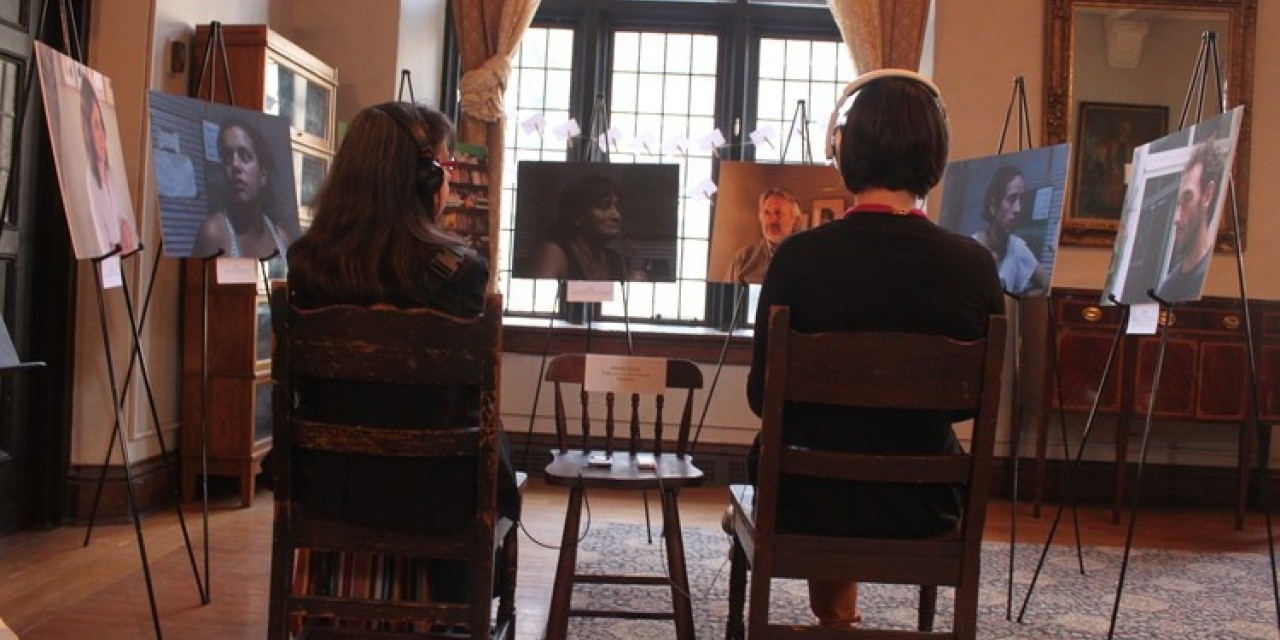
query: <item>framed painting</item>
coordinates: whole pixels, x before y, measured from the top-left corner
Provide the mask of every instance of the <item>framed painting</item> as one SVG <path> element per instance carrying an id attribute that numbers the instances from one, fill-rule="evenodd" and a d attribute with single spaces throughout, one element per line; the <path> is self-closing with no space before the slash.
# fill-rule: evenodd
<path id="1" fill-rule="evenodd" d="M 810 228 L 815 228 L 832 221 L 844 214 L 845 208 L 845 202 L 843 198 L 817 198 L 813 201 L 811 217 Z"/>
<path id="2" fill-rule="evenodd" d="M 1063 243 L 1069 243 L 1075 231 L 1104 231 L 1114 233 L 1118 227 L 1130 173 L 1134 149 L 1167 133 L 1168 110 L 1167 106 L 1088 102 L 1081 102 L 1079 112 L 1077 133 L 1072 151 L 1074 161 L 1071 182 L 1071 200 L 1064 219 Z"/>

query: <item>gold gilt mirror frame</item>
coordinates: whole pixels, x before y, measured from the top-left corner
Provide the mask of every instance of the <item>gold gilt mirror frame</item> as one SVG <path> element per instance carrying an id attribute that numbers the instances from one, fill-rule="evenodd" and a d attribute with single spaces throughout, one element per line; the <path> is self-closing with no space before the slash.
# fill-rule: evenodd
<path id="1" fill-rule="evenodd" d="M 1076 68 L 1077 63 L 1096 54 L 1096 45 L 1083 52 L 1075 51 L 1086 26 L 1108 21 L 1107 43 L 1135 40 L 1124 33 L 1113 35 L 1110 27 L 1117 22 L 1145 22 L 1159 24 L 1196 24 L 1196 20 L 1209 22 L 1217 36 L 1218 60 L 1226 87 L 1226 109 L 1245 104 L 1244 116 L 1241 123 L 1233 174 L 1240 225 L 1240 247 L 1245 247 L 1250 156 L 1252 94 L 1257 0 L 1045 0 L 1043 140 L 1045 146 L 1071 141 L 1073 174 L 1084 145 L 1075 139 L 1080 133 L 1081 102 L 1102 102 L 1111 107 L 1146 109 L 1151 101 L 1135 96 L 1085 95 L 1078 87 L 1090 82 L 1093 68 Z M 1178 129 L 1186 95 L 1191 86 L 1200 40 L 1193 36 L 1178 40 L 1178 49 L 1167 56 L 1151 52 L 1144 64 L 1160 63 L 1159 71 L 1142 70 L 1143 78 L 1162 77 L 1180 84 L 1182 97 L 1163 101 L 1168 108 L 1168 132 Z M 1102 212 L 1082 210 L 1070 195 L 1064 208 L 1061 243 L 1065 245 L 1107 247 L 1113 245 L 1120 215 L 1119 207 Z M 1218 114 L 1213 61 L 1209 61 L 1202 116 L 1208 118 Z M 1236 244 L 1236 232 L 1228 216 L 1219 227 L 1218 250 L 1233 250 Z M 1194 103 L 1187 115 L 1187 126 L 1197 121 Z"/>

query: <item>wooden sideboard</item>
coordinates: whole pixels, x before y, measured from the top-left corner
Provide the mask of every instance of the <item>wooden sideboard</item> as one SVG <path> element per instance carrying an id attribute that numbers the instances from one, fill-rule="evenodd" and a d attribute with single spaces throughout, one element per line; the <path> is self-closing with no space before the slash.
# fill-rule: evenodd
<path id="1" fill-rule="evenodd" d="M 1259 432 L 1265 445 L 1269 445 L 1269 429 L 1261 428 L 1280 419 L 1280 302 L 1251 300 L 1248 306 L 1258 378 L 1260 424 L 1255 424 L 1248 388 L 1250 381 L 1250 353 L 1247 347 L 1244 306 L 1239 299 L 1206 297 L 1200 301 L 1175 305 L 1161 313 L 1161 328 L 1168 334 L 1154 407 L 1150 407 L 1162 335 L 1129 336 L 1118 333 L 1125 316 L 1123 307 L 1102 305 L 1100 291 L 1077 289 L 1055 289 L 1048 300 L 1048 309 L 1027 311 L 1032 304 L 1046 305 L 1044 300 L 1023 300 L 1024 344 L 1056 344 L 1057 367 L 1061 376 L 1060 390 L 1055 387 L 1053 357 L 1042 365 L 1044 387 L 1020 395 L 1020 403 L 1032 397 L 1041 404 L 1036 429 L 1035 503 L 1038 508 L 1043 496 L 1048 418 L 1060 408 L 1071 413 L 1089 413 L 1097 403 L 1097 414 L 1113 417 L 1116 423 L 1114 518 L 1117 522 L 1126 494 L 1128 451 L 1131 437 L 1141 435 L 1149 408 L 1153 419 L 1233 425 L 1238 428 L 1238 456 L 1235 504 L 1237 529 L 1242 525 L 1248 490 L 1250 469 L 1258 453 Z"/>

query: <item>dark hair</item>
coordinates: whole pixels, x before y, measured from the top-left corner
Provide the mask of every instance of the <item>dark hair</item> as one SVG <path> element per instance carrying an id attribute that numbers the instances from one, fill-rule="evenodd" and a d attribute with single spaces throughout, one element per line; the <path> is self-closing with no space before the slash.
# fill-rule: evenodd
<path id="1" fill-rule="evenodd" d="M 90 164 L 91 170 L 96 182 L 100 185 L 106 178 L 99 173 L 99 160 L 109 164 L 109 158 L 97 158 L 97 150 L 92 139 L 90 120 L 95 117 L 102 121 L 102 125 L 105 132 L 105 120 L 102 115 L 101 106 L 91 81 L 88 76 L 82 76 L 80 86 L 82 126 L 84 127 L 84 134 L 87 156 L 91 160 Z M 93 115 L 95 107 L 97 108 L 97 116 Z"/>
<path id="2" fill-rule="evenodd" d="M 855 194 L 877 187 L 898 191 L 905 191 L 922 198 L 940 179 L 947 161 L 949 138 L 946 117 L 940 102 L 928 87 L 914 80 L 900 77 L 886 77 L 869 82 L 856 93 L 841 129 L 838 164 L 846 187 Z"/>
<path id="3" fill-rule="evenodd" d="M 989 221 L 994 219 L 995 210 L 1005 195 L 1009 184 L 1016 178 L 1024 175 L 1022 171 L 1014 165 L 1002 163 L 997 168 L 988 182 L 983 200 L 982 217 Z"/>
<path id="4" fill-rule="evenodd" d="M 223 119 L 219 124 L 217 143 L 220 162 L 225 166 L 226 160 L 224 156 L 224 137 L 227 131 L 235 127 L 246 133 L 252 143 L 258 164 L 264 171 L 267 177 L 267 183 L 258 195 L 259 212 L 279 225 L 283 222 L 277 219 L 278 208 L 276 203 L 274 181 L 279 172 L 270 148 L 266 140 L 258 129 L 240 116 L 232 115 Z"/>
<path id="5" fill-rule="evenodd" d="M 623 186 L 611 178 L 600 174 L 587 174 L 572 179 L 561 187 L 557 203 L 558 208 L 549 234 L 552 238 L 565 239 L 572 237 L 576 230 L 577 223 L 583 214 L 593 207 L 601 200 L 610 196 L 621 196 Z"/>
<path id="6" fill-rule="evenodd" d="M 388 290 L 413 293 L 421 290 L 421 279 L 440 247 L 466 247 L 465 241 L 440 229 L 432 219 L 434 214 L 417 194 L 415 183 L 419 147 L 386 110 L 403 109 L 411 121 L 421 122 L 432 146 L 452 143 L 452 125 L 446 116 L 427 107 L 406 103 L 389 102 L 361 110 L 352 120 L 327 177 L 315 199 L 313 220 L 308 232 L 291 246 L 289 253 L 290 278 L 318 296 L 355 302 L 383 300 Z"/>
<path id="7" fill-rule="evenodd" d="M 1216 138 L 1212 138 L 1195 145 L 1185 167 L 1187 171 L 1199 164 L 1203 167 L 1200 182 L 1201 193 L 1212 183 L 1218 184 L 1222 181 L 1226 162 L 1226 153 L 1220 149 Z M 1215 193 L 1215 201 L 1218 194 Z"/>

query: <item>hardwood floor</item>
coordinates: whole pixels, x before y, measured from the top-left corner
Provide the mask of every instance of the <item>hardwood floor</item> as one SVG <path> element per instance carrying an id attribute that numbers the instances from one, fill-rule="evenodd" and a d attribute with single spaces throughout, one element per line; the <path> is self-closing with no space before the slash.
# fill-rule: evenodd
<path id="1" fill-rule="evenodd" d="M 0 538 L 0 616 L 21 640 L 56 640 L 87 638 L 131 640 L 154 637 L 133 526 L 124 524 L 96 527 L 90 545 L 83 547 L 84 527 L 66 527 L 44 532 L 23 532 Z M 239 509 L 237 496 L 229 495 L 210 509 L 211 604 L 202 607 L 173 510 L 145 518 L 143 526 L 164 636 L 184 640 L 258 638 L 265 637 L 272 504 L 269 492 L 259 492 L 251 508 Z M 541 638 L 555 567 L 556 551 L 536 544 L 558 545 L 566 492 L 531 479 L 525 498 L 526 538 L 521 539 L 518 599 L 519 639 Z M 1264 520 L 1260 513 L 1250 513 L 1243 531 L 1234 531 L 1229 508 L 1213 511 L 1144 510 L 1139 515 L 1134 546 L 1266 554 L 1267 540 Z M 682 521 L 686 527 L 717 528 L 726 501 L 724 487 L 711 487 L 682 493 Z M 1110 523 L 1110 509 L 1102 505 L 1079 509 L 1082 536 L 1087 544 L 1123 546 L 1127 527 Z M 643 506 L 636 495 L 596 492 L 591 496 L 592 514 L 597 521 L 644 522 Z M 1033 520 L 1027 507 L 1019 506 L 1016 528 L 1018 542 L 1042 544 L 1056 507 L 1047 504 L 1044 516 Z M 1010 504 L 995 499 L 988 519 L 987 540 L 1007 541 L 1012 530 Z M 203 565 L 200 511 L 186 511 L 198 565 Z M 1055 543 L 1074 544 L 1069 509 L 1062 521 Z"/>

